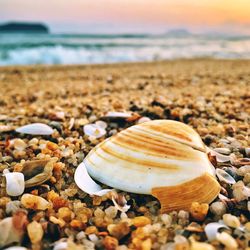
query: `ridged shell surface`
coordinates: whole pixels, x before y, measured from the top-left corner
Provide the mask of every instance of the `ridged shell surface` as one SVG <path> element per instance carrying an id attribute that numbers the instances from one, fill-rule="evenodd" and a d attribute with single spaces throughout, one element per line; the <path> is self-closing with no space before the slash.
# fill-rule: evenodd
<path id="1" fill-rule="evenodd" d="M 201 176 L 206 173 L 213 175 L 214 171 L 205 152 L 205 147 L 199 135 L 190 127 L 182 123 L 170 120 L 154 120 L 130 127 L 97 145 L 87 156 L 84 160 L 85 165 L 89 174 L 95 179 L 109 186 L 122 190 L 135 193 L 147 194 L 151 194 L 153 188 L 158 187 L 175 186 L 194 179 Z"/>

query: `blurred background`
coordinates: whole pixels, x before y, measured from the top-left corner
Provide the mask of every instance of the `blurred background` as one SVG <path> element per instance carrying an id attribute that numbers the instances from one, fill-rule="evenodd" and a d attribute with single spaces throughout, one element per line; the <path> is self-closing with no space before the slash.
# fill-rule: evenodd
<path id="1" fill-rule="evenodd" d="M 224 58 L 250 58 L 250 0 L 244 0 L 177 0 L 173 1 L 163 0 L 54 0 L 47 1 L 40 0 L 0 0 L 0 65 L 51 64 L 77 64 L 126 62 L 162 60 L 180 58 L 197 58 L 201 57 Z"/>

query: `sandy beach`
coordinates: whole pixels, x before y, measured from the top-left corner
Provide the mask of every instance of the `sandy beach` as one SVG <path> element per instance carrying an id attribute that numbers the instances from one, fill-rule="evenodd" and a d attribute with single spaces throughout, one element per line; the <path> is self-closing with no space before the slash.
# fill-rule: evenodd
<path id="1" fill-rule="evenodd" d="M 24 193 L 42 197 L 50 204 L 49 208 L 43 209 L 32 208 L 20 201 L 23 194 L 16 197 L 7 196 L 4 181 L 0 188 L 0 224 L 8 216 L 20 221 L 17 236 L 13 233 L 15 240 L 8 240 L 0 235 L 0 248 L 10 245 L 19 245 L 34 249 L 53 249 L 55 242 L 63 238 L 69 249 L 116 249 L 120 250 L 133 249 L 140 250 L 159 249 L 163 250 L 174 249 L 230 249 L 229 243 L 233 249 L 249 249 L 250 231 L 249 215 L 250 205 L 249 198 L 250 194 L 250 140 L 249 136 L 250 126 L 250 60 L 229 60 L 195 59 L 193 60 L 177 60 L 162 62 L 67 66 L 20 66 L 0 67 L 0 174 L 5 170 L 21 172 L 25 163 L 39 159 L 45 162 L 56 156 L 52 176 L 42 184 L 26 188 Z M 175 211 L 161 216 L 159 202 L 150 196 L 138 195 L 122 192 L 131 207 L 125 214 L 117 211 L 108 195 L 102 197 L 90 196 L 78 189 L 74 181 L 74 171 L 91 149 L 105 139 L 128 127 L 138 123 L 142 116 L 151 119 L 169 119 L 184 122 L 194 128 L 199 134 L 206 145 L 225 155 L 235 154 L 233 160 L 225 163 L 213 162 L 216 168 L 220 168 L 231 174 L 235 180 L 235 185 L 219 180 L 222 187 L 221 195 L 207 209 L 198 204 L 198 213 L 205 213 L 203 220 L 197 219 L 197 214 L 187 211 Z M 106 119 L 107 127 L 105 136 L 96 139 L 90 138 L 82 132 L 84 125 L 98 121 L 109 111 L 132 112 L 132 119 Z M 16 133 L 14 129 L 24 125 L 37 122 L 47 124 L 55 130 L 51 136 L 35 136 Z M 209 241 L 204 230 L 206 224 L 213 222 L 218 222 L 221 218 L 228 227 L 224 235 Z M 29 226 L 33 221 L 38 221 L 42 227 Z M 239 230 L 241 224 L 244 228 Z"/>

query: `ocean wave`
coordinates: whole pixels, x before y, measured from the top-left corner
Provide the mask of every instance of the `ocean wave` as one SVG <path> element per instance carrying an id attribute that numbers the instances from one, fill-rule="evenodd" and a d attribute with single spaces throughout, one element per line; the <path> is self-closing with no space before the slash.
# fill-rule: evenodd
<path id="1" fill-rule="evenodd" d="M 0 65 L 14 65 L 37 64 L 81 64 L 104 63 L 127 62 L 144 61 L 165 60 L 179 58 L 211 57 L 216 58 L 250 58 L 250 39 L 238 39 L 212 38 L 208 39 L 205 37 L 198 36 L 194 37 L 190 36 L 179 38 L 172 37 L 148 36 L 130 36 L 98 37 L 98 40 L 94 37 L 80 36 L 59 35 L 55 36 L 51 35 L 36 36 L 24 35 L 16 36 L 0 36 Z"/>

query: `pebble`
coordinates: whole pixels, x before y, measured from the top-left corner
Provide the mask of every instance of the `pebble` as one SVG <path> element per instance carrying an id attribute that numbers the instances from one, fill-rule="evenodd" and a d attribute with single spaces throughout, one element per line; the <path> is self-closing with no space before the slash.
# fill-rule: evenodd
<path id="1" fill-rule="evenodd" d="M 213 202 L 210 206 L 210 211 L 215 215 L 221 217 L 222 215 L 226 213 L 226 209 L 227 209 L 225 204 L 224 203 L 220 201 L 215 201 L 217 202 Z"/>
<path id="2" fill-rule="evenodd" d="M 181 210 L 178 212 L 178 224 L 179 224 L 183 226 L 184 226 L 188 225 L 189 221 L 189 213 L 187 211 Z"/>
<path id="3" fill-rule="evenodd" d="M 108 207 L 106 210 L 105 208 L 105 213 L 108 218 L 114 219 L 116 216 L 118 211 L 116 207 L 115 206 L 112 206 Z"/>
<path id="4" fill-rule="evenodd" d="M 49 208 L 49 202 L 43 198 L 35 195 L 29 194 L 23 194 L 21 198 L 21 204 L 26 208 L 36 210 L 45 210 Z"/>
<path id="5" fill-rule="evenodd" d="M 105 250 L 116 250 L 116 249 L 119 244 L 118 240 L 115 238 L 110 236 L 106 236 L 103 241 L 103 244 L 105 248 Z"/>
<path id="6" fill-rule="evenodd" d="M 152 248 L 152 241 L 149 237 L 148 239 L 144 240 L 141 245 L 141 250 L 151 250 Z"/>
<path id="7" fill-rule="evenodd" d="M 231 151 L 229 148 L 215 148 L 214 150 L 219 153 L 222 154 L 226 155 L 230 155 Z"/>
<path id="8" fill-rule="evenodd" d="M 245 148 L 245 152 L 247 157 L 250 157 L 250 148 Z"/>
<path id="9" fill-rule="evenodd" d="M 239 201 L 247 200 L 248 198 L 248 194 L 246 192 L 247 186 L 246 188 L 243 182 L 244 181 L 238 181 L 237 183 L 233 185 L 233 195 L 236 200 L 236 201 L 241 202 Z"/>
<path id="10" fill-rule="evenodd" d="M 97 227 L 93 226 L 90 226 L 86 228 L 85 233 L 86 235 L 97 234 L 98 234 L 98 230 Z"/>
<path id="11" fill-rule="evenodd" d="M 194 240 L 191 241 L 191 246 L 190 250 L 215 250 L 215 248 L 211 245 L 207 243 L 199 242 L 198 242 Z"/>
<path id="12" fill-rule="evenodd" d="M 15 201 L 11 201 L 6 204 L 6 213 L 8 214 L 12 214 L 19 210 L 21 205 L 21 202 L 18 200 L 13 200 Z"/>
<path id="13" fill-rule="evenodd" d="M 187 238 L 183 237 L 185 236 L 180 235 L 176 235 L 174 238 L 175 245 L 175 249 L 178 250 L 185 249 L 189 249 L 189 244 Z"/>
<path id="14" fill-rule="evenodd" d="M 243 179 L 243 181 L 246 185 L 250 183 L 250 173 L 246 173 Z"/>
<path id="15" fill-rule="evenodd" d="M 250 165 L 246 165 L 244 166 L 243 166 L 238 169 L 237 170 L 237 174 L 241 176 L 243 176 L 247 174 L 248 173 L 250 173 Z"/>
<path id="16" fill-rule="evenodd" d="M 224 214 L 223 216 L 223 220 L 226 225 L 233 228 L 237 228 L 240 227 L 240 222 L 238 218 L 237 217 L 230 214 Z"/>
<path id="17" fill-rule="evenodd" d="M 11 217 L 7 217 L 0 221 L 0 248 L 13 243 L 20 243 L 22 239 L 23 233 L 23 232 L 18 230 L 14 227 L 13 218 Z"/>
<path id="18" fill-rule="evenodd" d="M 208 204 L 204 203 L 201 204 L 197 202 L 193 202 L 191 205 L 190 212 L 191 215 L 194 220 L 199 221 L 203 221 L 205 218 L 208 212 L 209 206 Z"/>
<path id="19" fill-rule="evenodd" d="M 172 217 L 170 215 L 166 214 L 162 214 L 161 217 L 162 222 L 164 223 L 167 228 L 171 226 L 172 221 Z"/>
<path id="20" fill-rule="evenodd" d="M 26 149 L 27 145 L 23 140 L 18 138 L 19 139 L 14 139 L 13 144 L 14 148 L 19 151 L 22 151 Z"/>
<path id="21" fill-rule="evenodd" d="M 65 226 L 66 222 L 64 220 L 56 218 L 55 216 L 50 216 L 49 219 L 52 223 L 59 225 L 61 228 Z"/>
<path id="22" fill-rule="evenodd" d="M 27 229 L 28 235 L 32 244 L 35 244 L 40 243 L 43 237 L 44 232 L 41 224 L 35 221 L 34 221 L 29 224 L 28 223 Z"/>
<path id="23" fill-rule="evenodd" d="M 99 239 L 96 234 L 89 234 L 88 236 L 91 241 L 96 243 Z"/>
<path id="24" fill-rule="evenodd" d="M 58 218 L 64 220 L 66 222 L 70 222 L 74 217 L 74 213 L 67 207 L 61 207 L 60 209 L 59 207 L 58 214 Z"/>
<path id="25" fill-rule="evenodd" d="M 65 242 L 59 241 L 55 243 L 54 246 L 53 250 L 67 250 L 68 248 L 68 242 Z"/>
<path id="26" fill-rule="evenodd" d="M 225 232 L 221 232 L 223 233 L 217 233 L 216 238 L 219 242 L 226 246 L 227 248 L 231 250 L 235 250 L 238 249 L 238 245 L 236 241 L 232 236 Z"/>
<path id="27" fill-rule="evenodd" d="M 148 224 L 151 224 L 151 220 L 147 217 L 143 216 L 139 216 L 132 219 L 132 224 L 137 227 L 142 227 Z"/>
<path id="28" fill-rule="evenodd" d="M 9 196 L 18 196 L 22 194 L 24 192 L 25 186 L 24 176 L 23 173 L 16 172 L 12 172 L 10 173 L 4 173 L 4 175 L 6 179 L 6 191 Z"/>
<path id="29" fill-rule="evenodd" d="M 123 238 L 125 236 L 129 234 L 131 230 L 128 223 L 126 222 L 121 222 L 117 224 L 112 224 L 108 225 L 107 229 L 110 234 L 111 235 L 115 237 L 119 240 Z"/>

